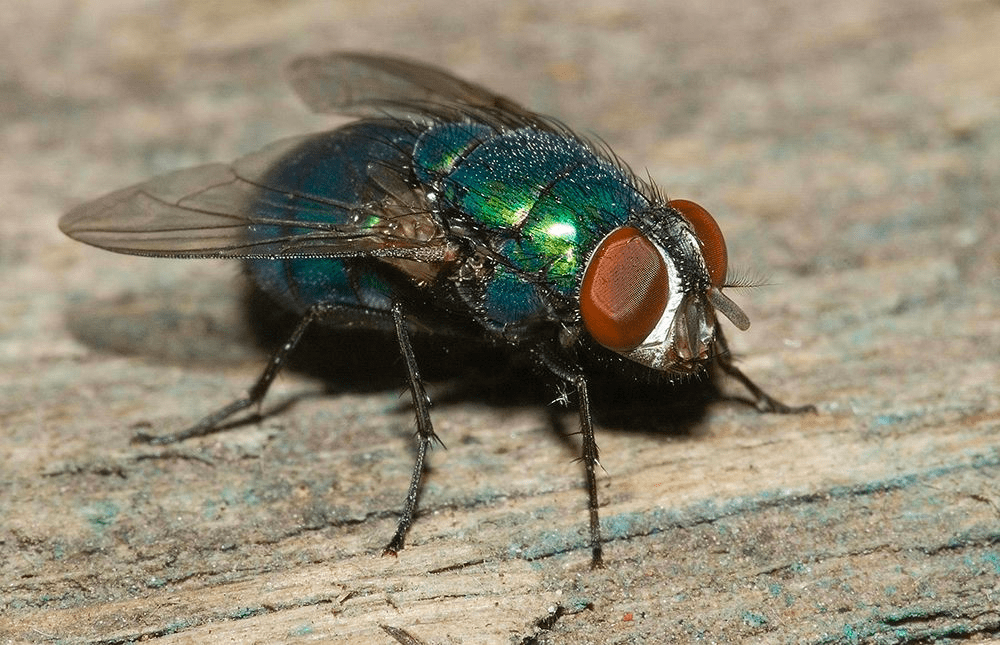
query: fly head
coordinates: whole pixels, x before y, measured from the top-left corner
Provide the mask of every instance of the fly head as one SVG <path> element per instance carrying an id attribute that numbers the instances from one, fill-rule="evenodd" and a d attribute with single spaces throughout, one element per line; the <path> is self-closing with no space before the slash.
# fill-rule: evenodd
<path id="1" fill-rule="evenodd" d="M 580 313 L 584 328 L 597 343 L 633 361 L 659 371 L 689 373 L 697 370 L 713 355 L 717 332 L 716 312 L 720 312 L 742 331 L 749 327 L 749 320 L 743 311 L 721 291 L 726 286 L 727 252 L 724 238 L 714 218 L 701 206 L 686 200 L 674 200 L 635 215 L 625 225 L 613 230 L 598 243 L 585 268 L 579 296 Z"/>

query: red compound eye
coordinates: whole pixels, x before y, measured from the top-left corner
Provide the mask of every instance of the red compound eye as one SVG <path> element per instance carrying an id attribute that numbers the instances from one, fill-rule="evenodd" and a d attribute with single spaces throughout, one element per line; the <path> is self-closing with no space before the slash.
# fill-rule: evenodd
<path id="1" fill-rule="evenodd" d="M 724 283 L 727 271 L 728 258 L 726 244 L 720 228 L 712 215 L 699 205 L 687 200 L 670 200 L 667 205 L 678 211 L 691 226 L 700 243 L 702 252 L 712 285 L 720 288 Z"/>
<path id="2" fill-rule="evenodd" d="M 622 227 L 615 230 L 600 243 L 586 268 L 580 294 L 580 311 L 586 329 L 598 343 L 615 351 L 627 351 L 635 348 L 646 338 L 659 321 L 668 302 L 668 272 L 659 250 L 635 227 Z"/>

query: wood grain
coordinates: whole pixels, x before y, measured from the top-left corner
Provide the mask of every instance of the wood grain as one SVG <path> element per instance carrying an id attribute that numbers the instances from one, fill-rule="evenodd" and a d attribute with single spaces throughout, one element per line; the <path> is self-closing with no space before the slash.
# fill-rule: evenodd
<path id="1" fill-rule="evenodd" d="M 1000 144 L 1000 7 L 990 2 L 699 3 L 697 8 L 649 2 L 423 4 L 419 10 L 394 5 L 112 2 L 76 9 L 48 0 L 13 8 L 5 22 L 0 160 L 0 642 L 394 642 L 393 627 L 425 643 L 657 643 L 664 642 L 889 643 L 984 641 L 1000 635 L 1000 451 Z M 280 74 L 294 54 L 357 47 L 409 55 L 442 65 L 605 138 L 625 160 L 654 177 L 672 197 L 688 197 L 710 206 L 728 237 L 731 261 L 766 277 L 767 286 L 731 293 L 754 321 L 750 332 L 728 334 L 746 373 L 787 403 L 816 403 L 818 415 L 766 416 L 730 400 L 690 409 L 673 389 L 602 411 L 597 432 L 605 470 L 599 480 L 608 567 L 592 572 L 586 547 L 586 501 L 574 440 L 553 429 L 574 430 L 574 411 L 550 405 L 557 390 L 499 370 L 490 380 L 456 379 L 443 360 L 431 389 L 435 424 L 448 450 L 435 450 L 409 546 L 395 558 L 378 556 L 394 526 L 411 467 L 413 422 L 398 361 L 370 341 L 353 352 L 317 341 L 274 387 L 260 421 L 168 448 L 130 444 L 135 431 L 176 431 L 242 393 L 263 366 L 257 322 L 243 307 L 239 269 L 228 263 L 132 259 L 82 247 L 58 234 L 57 217 L 75 203 L 177 167 L 233 158 L 281 137 L 336 125 L 301 108 Z"/>

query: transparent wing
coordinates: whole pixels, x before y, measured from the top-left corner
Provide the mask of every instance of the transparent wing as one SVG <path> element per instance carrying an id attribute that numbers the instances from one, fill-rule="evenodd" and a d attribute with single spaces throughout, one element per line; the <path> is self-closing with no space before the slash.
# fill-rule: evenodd
<path id="1" fill-rule="evenodd" d="M 378 169 L 382 160 L 374 159 L 367 187 L 377 191 L 376 197 L 343 204 L 323 195 L 303 193 L 301 187 L 278 184 L 270 170 L 313 135 L 279 141 L 230 165 L 212 164 L 174 172 L 110 194 L 72 210 L 60 220 L 60 229 L 75 240 L 120 253 L 169 257 L 268 258 L 311 257 L 385 257 L 437 262 L 453 251 L 431 217 L 422 207 L 422 195 L 408 190 L 404 182 Z M 486 122 L 529 123 L 544 129 L 552 126 L 544 119 L 504 97 L 431 66 L 400 59 L 353 53 L 335 53 L 323 56 L 297 59 L 288 69 L 294 88 L 313 110 L 370 117 L 419 118 L 454 118 L 472 115 Z M 331 211 L 352 216 L 330 218 Z"/>
<path id="2" fill-rule="evenodd" d="M 415 206 L 416 195 L 382 193 L 382 200 L 363 204 L 338 202 L 269 180 L 269 169 L 310 137 L 299 137 L 279 141 L 230 165 L 210 164 L 166 174 L 77 207 L 61 218 L 59 228 L 73 239 L 114 252 L 137 255 L 189 258 L 387 257 L 432 262 L 445 256 L 445 239 L 432 233 L 413 236 L 414 227 L 434 228 L 430 215 Z M 337 224 L 329 215 L 331 211 L 351 213 L 350 224 Z"/>
<path id="3" fill-rule="evenodd" d="M 289 65 L 288 72 L 293 88 L 313 111 L 366 117 L 386 115 L 400 117 L 416 115 L 450 116 L 468 109 L 481 110 L 532 120 L 538 116 L 516 103 L 483 87 L 463 80 L 437 67 L 403 59 L 348 52 L 334 52 L 326 55 L 299 58 Z"/>

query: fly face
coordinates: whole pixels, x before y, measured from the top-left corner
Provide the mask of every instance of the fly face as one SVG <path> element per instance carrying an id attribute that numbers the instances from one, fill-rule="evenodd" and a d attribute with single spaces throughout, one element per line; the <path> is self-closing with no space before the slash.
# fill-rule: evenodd
<path id="1" fill-rule="evenodd" d="M 749 328 L 749 320 L 740 308 L 722 293 L 727 269 L 727 251 L 724 239 L 716 221 L 705 209 L 688 200 L 672 200 L 663 207 L 640 214 L 631 224 L 615 229 L 599 242 L 585 270 L 580 292 L 580 313 L 585 328 L 598 343 L 638 363 L 660 371 L 692 372 L 712 356 L 717 334 L 715 309 L 724 314 L 741 330 Z"/>

